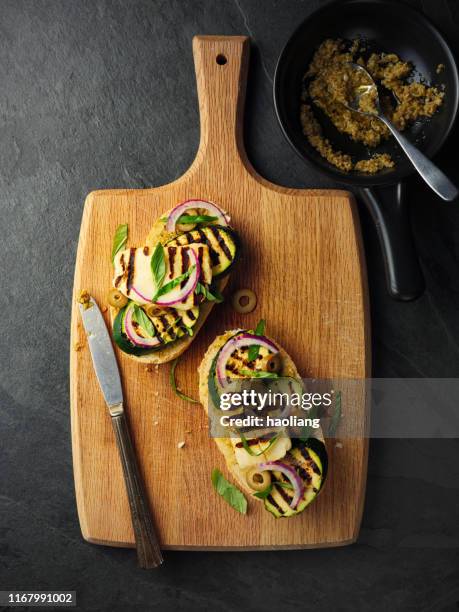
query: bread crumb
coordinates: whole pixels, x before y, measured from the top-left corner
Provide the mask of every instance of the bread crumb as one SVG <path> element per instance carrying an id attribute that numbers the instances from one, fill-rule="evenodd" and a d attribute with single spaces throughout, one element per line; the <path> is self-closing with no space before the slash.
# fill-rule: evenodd
<path id="1" fill-rule="evenodd" d="M 339 448 L 339 449 L 343 447 L 343 444 L 339 442 L 338 441 L 335 445 L 335 448 Z"/>
<path id="2" fill-rule="evenodd" d="M 82 290 L 79 295 L 77 299 L 77 302 L 83 305 L 84 310 L 86 310 L 92 307 L 93 305 L 91 301 L 91 297 L 88 291 L 86 290 Z"/>
<path id="3" fill-rule="evenodd" d="M 84 343 L 80 342 L 76 342 L 74 346 L 74 350 L 78 352 L 84 348 Z"/>
<path id="4" fill-rule="evenodd" d="M 103 306 L 101 309 L 102 314 L 103 313 L 106 313 L 108 310 L 107 306 Z"/>
<path id="5" fill-rule="evenodd" d="M 159 422 L 158 420 L 155 420 L 153 423 L 154 426 L 157 426 Z"/>
<path id="6" fill-rule="evenodd" d="M 439 74 L 445 69 L 445 65 L 443 63 L 439 63 L 436 68 L 436 73 Z"/>
<path id="7" fill-rule="evenodd" d="M 185 434 L 191 434 L 192 432 L 192 430 L 187 430 L 186 429 Z"/>
<path id="8" fill-rule="evenodd" d="M 185 441 L 182 441 L 178 443 L 177 448 L 180 449 L 184 447 L 185 445 Z"/>
<path id="9" fill-rule="evenodd" d="M 152 372 L 152 370 L 153 370 L 151 365 L 147 365 L 145 368 L 145 371 L 148 372 Z"/>

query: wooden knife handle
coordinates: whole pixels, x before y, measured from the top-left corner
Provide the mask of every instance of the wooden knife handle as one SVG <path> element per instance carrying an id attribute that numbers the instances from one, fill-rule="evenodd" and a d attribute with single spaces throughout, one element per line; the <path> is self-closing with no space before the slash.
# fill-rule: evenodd
<path id="1" fill-rule="evenodd" d="M 146 569 L 155 568 L 162 564 L 163 560 L 158 539 L 156 534 L 148 504 L 145 491 L 126 418 L 124 412 L 111 417 L 112 422 L 120 455 L 129 502 L 136 545 L 139 566 Z"/>

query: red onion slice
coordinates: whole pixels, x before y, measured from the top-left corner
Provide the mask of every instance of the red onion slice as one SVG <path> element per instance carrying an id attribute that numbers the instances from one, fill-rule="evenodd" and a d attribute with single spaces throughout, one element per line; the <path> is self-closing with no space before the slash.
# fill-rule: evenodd
<path id="1" fill-rule="evenodd" d="M 157 304 L 163 306 L 170 306 L 185 301 L 190 294 L 194 291 L 198 282 L 201 273 L 201 269 L 198 257 L 192 249 L 188 249 L 189 255 L 195 267 L 188 278 L 183 288 L 179 286 L 176 287 L 169 292 L 159 297 L 155 302 Z"/>
<path id="2" fill-rule="evenodd" d="M 227 386 L 226 366 L 233 352 L 240 348 L 244 348 L 255 345 L 263 347 L 275 354 L 279 352 L 279 350 L 276 345 L 265 337 L 245 332 L 232 338 L 224 345 L 219 354 L 216 365 L 216 373 L 219 384 L 223 387 Z"/>
<path id="3" fill-rule="evenodd" d="M 137 334 L 137 333 L 133 324 L 133 316 L 134 308 L 130 307 L 128 311 L 125 316 L 124 323 L 125 330 L 128 337 L 131 342 L 137 346 L 144 348 L 149 348 L 158 346 L 160 344 L 160 340 L 156 337 L 151 337 L 145 338 Z"/>
<path id="4" fill-rule="evenodd" d="M 175 230 L 176 224 L 181 215 L 191 208 L 197 208 L 207 210 L 213 216 L 217 217 L 217 223 L 220 225 L 227 226 L 229 222 L 229 216 L 213 203 L 208 201 L 196 199 L 190 199 L 176 206 L 169 215 L 165 227 L 168 232 L 174 232 Z"/>
<path id="5" fill-rule="evenodd" d="M 295 509 L 303 496 L 305 488 L 302 480 L 296 471 L 292 466 L 282 463 L 274 461 L 269 461 L 258 465 L 257 468 L 261 471 L 277 471 L 285 475 L 289 480 L 293 487 L 294 495 L 290 504 L 291 509 Z"/>

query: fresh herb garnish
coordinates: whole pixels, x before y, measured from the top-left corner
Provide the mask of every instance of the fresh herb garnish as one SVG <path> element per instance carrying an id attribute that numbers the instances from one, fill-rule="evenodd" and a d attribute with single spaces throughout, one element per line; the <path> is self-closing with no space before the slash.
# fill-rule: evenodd
<path id="1" fill-rule="evenodd" d="M 185 394 L 178 389 L 175 377 L 175 371 L 179 360 L 178 356 L 172 363 L 170 374 L 170 383 L 173 390 L 176 395 L 185 401 L 191 402 L 199 405 L 200 401 L 190 397 Z"/>
<path id="2" fill-rule="evenodd" d="M 128 233 L 128 224 L 123 224 L 118 226 L 115 232 L 112 249 L 112 262 L 114 262 L 115 257 L 118 252 L 123 248 L 127 241 Z"/>
<path id="3" fill-rule="evenodd" d="M 273 484 L 280 487 L 293 490 L 293 487 L 291 483 L 285 482 L 277 481 L 274 483 L 270 483 L 264 490 L 254 493 L 253 496 L 263 500 L 267 498 L 271 493 L 273 488 Z"/>
<path id="4" fill-rule="evenodd" d="M 196 267 L 194 263 L 187 271 L 178 277 L 167 283 L 158 289 L 156 293 L 152 298 L 152 302 L 154 302 L 161 296 L 170 292 L 183 281 L 189 277 Z"/>
<path id="5" fill-rule="evenodd" d="M 294 488 L 292 484 L 288 482 L 278 481 L 277 481 L 274 483 L 276 486 L 280 486 L 282 488 L 293 490 Z"/>
<path id="6" fill-rule="evenodd" d="M 184 224 L 189 224 L 210 223 L 218 220 L 218 216 L 202 215 L 181 215 L 176 223 L 186 225 Z M 166 222 L 168 219 L 168 215 L 160 218 L 160 222 Z"/>
<path id="7" fill-rule="evenodd" d="M 179 217 L 177 224 L 182 224 L 184 225 L 189 224 L 210 223 L 218 219 L 218 216 L 200 215 L 183 215 Z"/>
<path id="8" fill-rule="evenodd" d="M 161 288 L 166 272 L 166 266 L 164 254 L 164 249 L 162 244 L 158 243 L 155 248 L 154 252 L 151 259 L 150 265 L 155 287 L 157 291 Z"/>
<path id="9" fill-rule="evenodd" d="M 252 361 L 256 360 L 259 354 L 260 346 L 258 345 L 253 345 L 249 347 L 248 354 L 248 361 Z M 254 335 L 263 336 L 265 331 L 266 323 L 264 319 L 261 319 L 258 323 L 254 331 Z"/>
<path id="10" fill-rule="evenodd" d="M 139 325 L 149 336 L 153 337 L 157 334 L 155 328 L 150 318 L 146 314 L 143 309 L 136 304 L 134 304 L 134 319 Z"/>
<path id="11" fill-rule="evenodd" d="M 263 500 L 265 499 L 271 494 L 273 486 L 272 484 L 269 484 L 264 490 L 254 493 L 253 496 Z"/>
<path id="12" fill-rule="evenodd" d="M 268 445 L 262 450 L 258 452 L 253 451 L 246 438 L 242 432 L 239 432 L 242 444 L 245 450 L 252 456 L 258 457 L 268 452 L 269 450 L 274 444 L 280 436 L 279 432 L 274 435 L 269 441 Z"/>
<path id="13" fill-rule="evenodd" d="M 242 514 L 246 514 L 247 510 L 247 500 L 240 490 L 229 482 L 216 467 L 212 472 L 211 479 L 215 490 L 230 506 Z"/>
<path id="14" fill-rule="evenodd" d="M 262 371 L 254 371 L 246 370 L 244 369 L 239 372 L 241 375 L 253 378 L 274 379 L 279 378 L 279 374 L 278 373 Z"/>
<path id="15" fill-rule="evenodd" d="M 327 431 L 327 437 L 334 437 L 339 425 L 341 418 L 342 414 L 341 401 L 341 392 L 337 392 L 335 396 L 335 403 L 334 412 L 330 420 Z"/>
<path id="16" fill-rule="evenodd" d="M 263 319 L 261 319 L 257 324 L 256 328 L 255 329 L 254 334 L 258 336 L 263 336 L 265 331 L 266 323 L 267 322 Z"/>
<path id="17" fill-rule="evenodd" d="M 221 303 L 224 299 L 221 293 L 216 288 L 212 288 L 212 292 L 204 285 L 198 282 L 195 291 L 196 295 L 202 294 L 205 298 L 205 299 L 209 301 L 213 301 L 217 303 Z"/>

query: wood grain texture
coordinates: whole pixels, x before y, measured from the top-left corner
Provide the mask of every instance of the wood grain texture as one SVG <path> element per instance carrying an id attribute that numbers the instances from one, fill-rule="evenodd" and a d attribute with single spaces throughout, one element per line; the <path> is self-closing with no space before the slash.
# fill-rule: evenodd
<path id="1" fill-rule="evenodd" d="M 193 42 L 201 122 L 201 142 L 195 161 L 185 175 L 171 184 L 147 190 L 109 190 L 90 193 L 85 203 L 75 271 L 74 299 L 81 289 L 87 289 L 102 306 L 111 283 L 110 251 L 116 225 L 128 222 L 130 245 L 141 245 L 154 221 L 161 213 L 186 198 L 198 197 L 215 201 L 228 211 L 244 243 L 244 254 L 229 283 L 227 294 L 239 287 L 252 287 L 258 296 L 258 307 L 249 315 L 237 315 L 228 303 L 217 306 L 176 370 L 181 389 L 197 398 L 197 367 L 209 343 L 226 329 L 254 326 L 260 317 L 267 319 L 269 335 L 277 339 L 292 356 L 304 377 L 366 378 L 370 361 L 366 278 L 355 204 L 349 192 L 290 189 L 274 185 L 257 175 L 245 156 L 241 126 L 249 47 L 246 37 L 196 37 Z M 355 422 L 361 423 L 362 438 L 343 441 L 342 449 L 330 445 L 330 472 L 323 492 L 304 513 L 291 519 L 276 520 L 258 503 L 250 500 L 248 516 L 237 515 L 211 488 L 210 473 L 216 465 L 224 471 L 224 460 L 209 437 L 204 409 L 178 399 L 169 386 L 170 364 L 149 370 L 116 350 L 124 384 L 126 410 L 155 520 L 163 548 L 225 549 L 300 548 L 348 544 L 355 540 L 359 528 L 364 498 L 368 445 L 363 436 L 369 421 L 363 392 L 349 409 Z M 77 307 L 72 310 L 71 357 L 71 410 L 73 457 L 79 519 L 84 538 L 95 543 L 130 546 L 134 543 L 126 494 L 111 424 L 93 369 Z M 228 61 L 222 66 L 215 59 L 222 54 Z M 184 448 L 177 449 L 179 441 L 186 441 Z M 75 343 L 84 345 L 76 352 Z"/>

